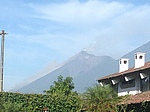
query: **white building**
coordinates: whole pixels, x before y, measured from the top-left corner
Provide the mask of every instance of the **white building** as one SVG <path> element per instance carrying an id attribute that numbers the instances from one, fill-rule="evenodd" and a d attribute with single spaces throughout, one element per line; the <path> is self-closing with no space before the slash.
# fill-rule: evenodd
<path id="1" fill-rule="evenodd" d="M 125 58 L 120 59 L 119 62 L 119 72 L 106 76 L 102 78 L 98 79 L 98 81 L 101 85 L 110 84 L 118 94 L 120 96 L 130 94 L 137 94 L 146 91 L 150 90 L 150 80 L 149 82 L 150 76 L 150 62 L 145 63 L 145 53 L 143 53 L 137 52 L 139 53 L 135 53 L 135 66 L 131 68 L 129 68 L 129 59 Z"/>

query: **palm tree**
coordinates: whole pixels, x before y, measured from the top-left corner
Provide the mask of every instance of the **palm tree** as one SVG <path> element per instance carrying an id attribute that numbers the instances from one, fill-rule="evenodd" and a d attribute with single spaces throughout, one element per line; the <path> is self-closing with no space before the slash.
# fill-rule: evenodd
<path id="1" fill-rule="evenodd" d="M 119 98 L 116 92 L 114 92 L 114 91 L 111 87 L 107 85 L 108 86 L 101 86 L 97 84 L 96 84 L 92 87 L 87 88 L 87 89 L 83 96 L 83 108 L 87 110 L 85 111 L 100 112 L 117 112 L 118 110 L 117 111 L 118 107 L 117 107 L 119 100 Z"/>

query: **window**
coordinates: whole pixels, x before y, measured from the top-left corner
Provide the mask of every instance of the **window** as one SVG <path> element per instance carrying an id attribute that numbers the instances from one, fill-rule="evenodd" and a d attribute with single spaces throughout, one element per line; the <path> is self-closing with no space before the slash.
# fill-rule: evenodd
<path id="1" fill-rule="evenodd" d="M 135 59 L 137 59 L 137 55 L 135 55 Z"/>
<path id="2" fill-rule="evenodd" d="M 150 80 L 149 82 L 149 77 L 145 77 L 147 78 L 141 79 L 141 90 L 142 92 L 147 91 L 149 90 Z"/>
<path id="3" fill-rule="evenodd" d="M 143 57 L 144 56 L 139 56 L 139 59 L 142 59 Z"/>
<path id="4" fill-rule="evenodd" d="M 114 84 L 116 85 L 112 85 L 113 90 L 117 93 L 118 93 L 118 83 Z"/>
<path id="5" fill-rule="evenodd" d="M 127 64 L 127 61 L 124 61 L 124 64 Z"/>
<path id="6" fill-rule="evenodd" d="M 125 81 L 126 80 L 122 81 L 122 82 L 120 86 L 122 90 L 123 89 L 133 87 L 135 87 L 135 79 L 131 79 L 133 80 Z"/>

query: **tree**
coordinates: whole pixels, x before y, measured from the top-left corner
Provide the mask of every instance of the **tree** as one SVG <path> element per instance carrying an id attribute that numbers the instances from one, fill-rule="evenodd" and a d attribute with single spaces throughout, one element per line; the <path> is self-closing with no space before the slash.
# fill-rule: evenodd
<path id="1" fill-rule="evenodd" d="M 54 85 L 50 86 L 50 89 L 44 92 L 47 94 L 25 94 L 6 92 L 0 92 L 0 112 L 39 112 L 43 111 L 43 109 L 48 109 L 49 112 L 77 112 L 80 110 L 80 106 L 81 100 L 78 94 L 78 93 L 73 91 L 74 87 L 73 79 L 70 77 L 66 77 L 64 80 L 62 76 L 58 76 L 58 81 L 54 81 Z"/>
<path id="2" fill-rule="evenodd" d="M 73 89 L 74 89 L 74 83 L 71 81 L 74 80 L 70 77 L 66 77 L 66 79 L 63 79 L 63 76 L 59 75 L 61 76 L 58 76 L 58 81 L 54 81 L 54 85 L 51 85 L 49 90 L 45 91 L 43 91 L 47 94 L 53 94 L 57 93 L 58 94 L 62 94 L 62 93 L 66 95 L 70 94 Z"/>
<path id="3" fill-rule="evenodd" d="M 46 95 L 50 96 L 49 97 L 49 105 L 46 106 L 49 107 L 49 111 L 52 112 L 76 112 L 80 110 L 80 103 L 81 101 L 79 96 L 78 93 L 73 91 L 74 87 L 74 83 L 71 81 L 74 80 L 70 77 L 66 77 L 64 80 L 62 76 L 59 76 L 57 81 L 54 81 L 54 85 L 51 85 L 49 90 L 45 91 Z"/>
<path id="4" fill-rule="evenodd" d="M 118 106 L 117 106 L 119 101 L 119 97 L 118 97 L 116 92 L 114 92 L 114 91 L 111 87 L 107 85 L 108 86 L 101 86 L 97 84 L 96 84 L 92 87 L 87 88 L 87 89 L 83 96 L 83 108 L 86 109 L 86 110 L 92 112 L 90 111 L 95 112 L 117 112 L 118 110 Z"/>

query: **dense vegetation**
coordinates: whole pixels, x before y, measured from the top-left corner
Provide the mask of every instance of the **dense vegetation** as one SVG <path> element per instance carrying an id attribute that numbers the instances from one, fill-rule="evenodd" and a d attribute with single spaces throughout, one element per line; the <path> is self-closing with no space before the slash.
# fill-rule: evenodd
<path id="1" fill-rule="evenodd" d="M 95 85 L 93 86 L 95 87 L 91 87 L 87 88 L 87 91 L 83 94 L 84 100 L 83 99 L 85 108 L 91 112 L 111 112 L 115 111 L 113 112 L 118 112 L 118 108 L 119 110 L 118 106 L 117 106 L 120 100 L 116 92 L 114 92 L 114 91 L 111 87 L 107 86 L 103 86 L 103 87 L 97 84 Z"/>
<path id="2" fill-rule="evenodd" d="M 1 111 L 6 110 L 3 112 L 27 112 L 40 110 L 46 106 L 48 101 L 48 96 L 44 95 L 36 94 L 26 94 L 14 93 L 2 92 L 4 93 L 0 93 L 0 107 Z"/>
<path id="3" fill-rule="evenodd" d="M 46 91 L 45 92 L 44 90 L 45 94 L 26 94 L 14 93 L 4 92 L 0 93 L 0 109 L 1 111 L 5 110 L 4 112 L 36 112 L 40 111 L 39 112 L 43 111 L 43 109 L 47 109 L 51 112 L 76 112 L 80 111 L 80 103 L 81 101 L 79 95 L 75 92 L 73 92 L 74 86 L 73 82 L 71 77 L 68 77 L 65 79 L 64 80 L 62 76 L 58 76 L 58 81 L 55 81 L 53 86 L 50 86 L 50 89 Z"/>
<path id="4" fill-rule="evenodd" d="M 73 79 L 70 77 L 66 77 L 64 80 L 62 76 L 59 76 L 57 81 L 54 81 L 54 85 L 51 85 L 49 90 L 45 90 L 43 94 L 25 94 L 6 92 L 1 92 L 0 95 L 0 112 L 43 112 L 44 110 L 48 110 L 48 112 L 97 112 L 125 112 L 127 106 L 121 106 L 123 105 L 118 106 L 119 102 L 122 101 L 122 98 L 118 97 L 111 87 L 107 86 L 103 86 L 103 87 L 97 84 L 92 87 L 87 88 L 86 92 L 84 94 L 80 94 L 74 91 L 73 92 L 74 86 Z M 136 112 L 133 109 L 132 112 Z M 145 104 L 144 107 L 146 107 Z"/>

